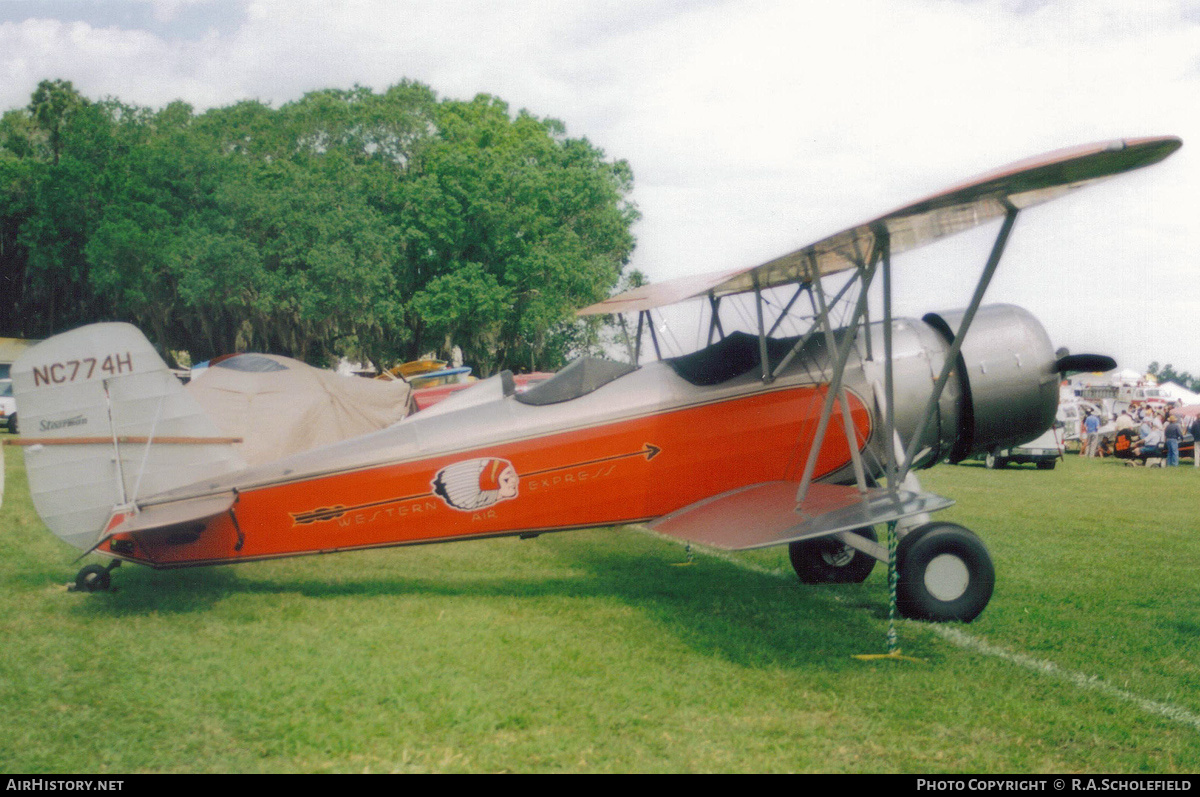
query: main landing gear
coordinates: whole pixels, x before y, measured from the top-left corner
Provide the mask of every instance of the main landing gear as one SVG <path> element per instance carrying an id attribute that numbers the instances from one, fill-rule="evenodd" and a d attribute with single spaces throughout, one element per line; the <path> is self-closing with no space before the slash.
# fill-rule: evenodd
<path id="1" fill-rule="evenodd" d="M 122 564 L 120 559 L 113 559 L 110 564 L 106 566 L 95 564 L 84 566 L 78 573 L 74 583 L 67 588 L 71 591 L 88 592 L 107 591 L 111 582 L 111 572 Z"/>
<path id="2" fill-rule="evenodd" d="M 899 540 L 897 551 L 897 608 L 904 617 L 940 622 L 955 621 L 970 622 L 982 612 L 992 596 L 995 578 L 994 569 L 989 553 L 979 538 L 966 528 L 952 523 L 932 522 L 916 528 Z"/>
<path id="3" fill-rule="evenodd" d="M 952 523 L 931 522 L 909 531 L 899 541 L 896 553 L 897 572 L 896 605 L 901 615 L 909 618 L 940 622 L 970 622 L 982 612 L 992 596 L 995 578 L 994 569 L 989 553 L 979 538 L 966 528 Z M 825 537 L 790 543 L 789 551 L 792 564 L 801 582 L 808 584 L 837 583 L 861 583 L 873 569 L 876 558 L 834 538 Z M 873 529 L 865 528 L 853 532 L 873 542 L 877 539 Z"/>
<path id="4" fill-rule="evenodd" d="M 875 558 L 833 537 L 819 537 L 795 542 L 789 544 L 789 556 L 793 567 L 802 584 L 861 583 L 869 576 L 875 565 Z M 874 528 L 865 527 L 852 532 L 874 543 L 878 541 Z"/>

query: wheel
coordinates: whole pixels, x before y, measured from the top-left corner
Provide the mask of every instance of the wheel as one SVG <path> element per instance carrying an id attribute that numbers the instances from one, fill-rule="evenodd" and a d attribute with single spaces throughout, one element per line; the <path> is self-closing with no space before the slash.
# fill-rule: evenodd
<path id="1" fill-rule="evenodd" d="M 18 434 L 17 414 L 15 413 L 8 417 L 7 425 L 9 433 L 14 434 Z"/>
<path id="2" fill-rule="evenodd" d="M 996 469 L 1005 467 L 1007 463 L 1004 459 L 1000 458 L 993 452 L 987 452 L 985 456 L 985 467 L 988 469 Z"/>
<path id="3" fill-rule="evenodd" d="M 876 562 L 874 558 L 832 537 L 820 537 L 814 539 L 802 540 L 789 544 L 789 556 L 793 567 L 801 582 L 807 584 L 848 583 L 861 583 L 871 574 Z M 864 527 L 852 532 L 873 542 L 878 540 L 872 527 Z"/>
<path id="4" fill-rule="evenodd" d="M 108 568 L 94 564 L 83 567 L 77 575 L 75 582 L 75 591 L 91 592 L 107 590 L 110 584 L 110 573 Z"/>
<path id="5" fill-rule="evenodd" d="M 1056 460 L 1044 460 L 1037 463 L 1037 468 L 1044 470 L 1051 470 L 1055 468 L 1056 464 Z"/>
<path id="6" fill-rule="evenodd" d="M 897 550 L 897 607 L 904 617 L 940 622 L 953 621 L 969 622 L 976 618 L 987 605 L 993 593 L 995 576 L 990 555 L 980 539 L 966 528 L 955 524 L 935 522 L 917 528 L 900 540 Z"/>

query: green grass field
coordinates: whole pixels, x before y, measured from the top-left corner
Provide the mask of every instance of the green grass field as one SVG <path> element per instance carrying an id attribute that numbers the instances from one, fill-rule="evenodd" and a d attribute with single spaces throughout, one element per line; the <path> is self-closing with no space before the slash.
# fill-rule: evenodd
<path id="1" fill-rule="evenodd" d="M 6 446 L 7 487 L 0 515 L 0 769 L 6 772 L 678 771 L 829 772 L 1197 772 L 1200 759 L 1200 470 L 1144 470 L 1070 457 L 1054 471 L 943 466 L 921 474 L 926 487 L 959 500 L 941 516 L 977 530 L 995 558 L 998 590 L 976 623 L 946 627 L 900 622 L 901 647 L 919 661 L 858 661 L 852 655 L 886 650 L 887 590 L 882 566 L 860 587 L 799 586 L 781 549 L 726 556 L 702 552 L 686 567 L 684 547 L 630 528 L 304 558 L 213 569 L 158 572 L 127 565 L 114 573 L 111 593 L 69 593 L 76 553 L 46 532 L 31 507 L 18 450 Z"/>

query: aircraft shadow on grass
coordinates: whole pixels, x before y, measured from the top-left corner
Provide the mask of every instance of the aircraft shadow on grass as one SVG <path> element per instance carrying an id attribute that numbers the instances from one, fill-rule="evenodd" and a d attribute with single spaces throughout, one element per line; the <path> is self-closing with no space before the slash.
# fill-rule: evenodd
<path id="1" fill-rule="evenodd" d="M 330 580 L 329 573 L 317 570 L 310 574 L 257 574 L 251 569 L 213 568 L 161 572 L 138 569 L 130 573 L 118 590 L 93 596 L 72 608 L 91 622 L 153 615 L 204 616 L 219 603 L 245 595 L 298 595 L 313 601 L 350 597 L 361 599 L 364 610 L 378 611 L 375 600 L 401 596 L 522 599 L 578 598 L 616 600 L 639 611 L 687 646 L 747 666 L 807 666 L 849 661 L 848 656 L 883 648 L 887 605 L 880 606 L 879 593 L 885 589 L 877 579 L 868 584 L 833 589 L 808 585 L 710 557 L 698 557 L 694 566 L 680 567 L 670 553 L 648 556 L 645 552 L 603 548 L 603 544 L 585 549 L 578 546 L 556 553 L 559 561 L 582 573 L 566 578 L 457 575 L 445 571 L 435 576 L 379 576 L 374 574 Z M 828 623 L 833 602 L 839 610 L 837 625 Z M 396 614 L 396 623 L 404 623 L 403 613 Z"/>

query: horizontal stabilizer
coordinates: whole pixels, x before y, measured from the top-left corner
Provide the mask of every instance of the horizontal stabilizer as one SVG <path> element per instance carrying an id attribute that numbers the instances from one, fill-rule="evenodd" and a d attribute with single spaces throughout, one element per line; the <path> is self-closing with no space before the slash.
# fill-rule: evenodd
<path id="1" fill-rule="evenodd" d="M 900 490 L 893 493 L 885 488 L 874 488 L 861 493 L 856 487 L 813 483 L 802 505 L 796 503 L 798 482 L 776 481 L 751 485 L 700 501 L 648 524 L 656 532 L 695 543 L 728 550 L 743 550 L 773 546 L 893 521 L 946 508 L 954 504 L 952 500 L 929 493 Z"/>
<path id="2" fill-rule="evenodd" d="M 119 511 L 114 517 L 118 522 L 114 525 L 111 521 L 97 544 L 110 537 L 119 534 L 144 532 L 162 529 L 174 528 L 206 520 L 226 512 L 234 505 L 236 497 L 233 492 L 188 499 L 144 507 L 136 513 L 123 513 Z"/>

